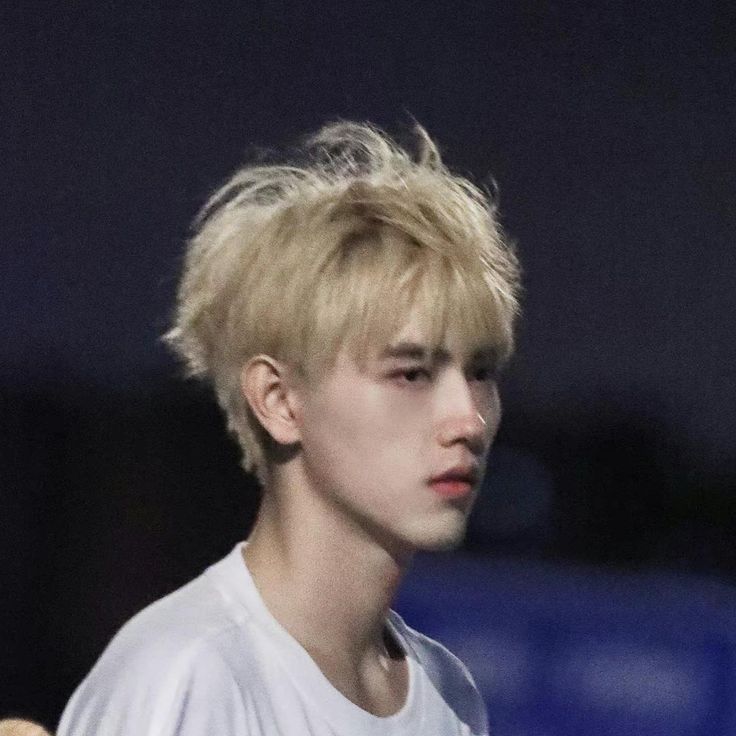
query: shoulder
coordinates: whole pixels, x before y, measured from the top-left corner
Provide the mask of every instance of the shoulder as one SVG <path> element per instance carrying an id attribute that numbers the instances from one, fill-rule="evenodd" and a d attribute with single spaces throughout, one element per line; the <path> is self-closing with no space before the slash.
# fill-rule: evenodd
<path id="1" fill-rule="evenodd" d="M 217 718 L 216 708 L 230 713 L 247 708 L 247 688 L 242 687 L 249 667 L 248 628 L 232 616 L 206 578 L 202 576 L 177 591 L 154 603 L 132 618 L 115 636 L 68 704 L 59 727 L 59 736 L 86 736 L 102 732 L 116 736 L 136 733 L 177 734 L 189 733 L 182 725 L 186 720 L 199 719 L 195 727 L 203 733 L 217 727 L 217 721 L 202 723 L 202 718 Z M 231 653 L 236 647 L 239 652 L 238 669 L 234 669 Z"/>
<path id="2" fill-rule="evenodd" d="M 179 671 L 187 667 L 213 665 L 228 651 L 233 639 L 244 636 L 247 630 L 229 608 L 224 605 L 221 595 L 206 575 L 202 575 L 181 588 L 146 607 L 127 622 L 113 638 L 90 674 L 102 677 L 127 671 L 153 679 L 163 671 L 172 668 Z"/>
<path id="3" fill-rule="evenodd" d="M 461 720 L 470 725 L 472 734 L 486 734 L 488 729 L 486 706 L 469 670 L 460 659 L 441 643 L 407 625 L 399 615 L 391 611 L 391 621 L 398 632 L 404 639 L 437 694 L 457 713 Z"/>
<path id="4" fill-rule="evenodd" d="M 473 678 L 464 663 L 446 647 L 439 642 L 407 625 L 398 614 L 392 613 L 391 620 L 398 631 L 405 639 L 425 671 L 433 682 L 444 691 L 451 691 L 463 694 L 469 694 L 477 691 Z"/>

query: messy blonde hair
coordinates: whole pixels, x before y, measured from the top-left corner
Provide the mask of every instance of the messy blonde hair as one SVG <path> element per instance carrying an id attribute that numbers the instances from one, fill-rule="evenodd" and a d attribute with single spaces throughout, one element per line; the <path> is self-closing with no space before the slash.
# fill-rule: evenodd
<path id="1" fill-rule="evenodd" d="M 243 467 L 266 480 L 268 437 L 248 406 L 240 388 L 240 370 L 252 356 L 264 353 L 295 366 L 306 376 L 317 376 L 331 365 L 343 345 L 359 360 L 369 347 L 387 344 L 414 306 L 427 321 L 430 342 L 439 345 L 447 330 L 457 331 L 469 345 L 493 345 L 502 361 L 512 353 L 514 319 L 518 309 L 519 275 L 518 262 L 499 225 L 492 197 L 444 167 L 436 146 L 422 127 L 416 125 L 417 153 L 412 155 L 374 126 L 340 121 L 326 126 L 306 141 L 291 164 L 247 165 L 211 196 L 195 221 L 179 290 L 174 325 L 163 338 L 184 359 L 190 374 L 211 379 L 230 430 L 237 436 L 243 452 Z"/>

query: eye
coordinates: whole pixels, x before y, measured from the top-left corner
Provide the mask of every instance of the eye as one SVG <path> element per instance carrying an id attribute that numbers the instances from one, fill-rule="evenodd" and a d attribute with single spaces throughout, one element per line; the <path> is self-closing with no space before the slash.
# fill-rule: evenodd
<path id="1" fill-rule="evenodd" d="M 394 377 L 402 383 L 410 383 L 414 384 L 430 379 L 431 377 L 429 370 L 419 367 L 414 367 L 412 368 L 403 369 L 394 373 Z"/>
<path id="2" fill-rule="evenodd" d="M 481 382 L 488 382 L 497 380 L 498 376 L 498 369 L 494 366 L 477 366 L 470 370 L 470 379 Z"/>

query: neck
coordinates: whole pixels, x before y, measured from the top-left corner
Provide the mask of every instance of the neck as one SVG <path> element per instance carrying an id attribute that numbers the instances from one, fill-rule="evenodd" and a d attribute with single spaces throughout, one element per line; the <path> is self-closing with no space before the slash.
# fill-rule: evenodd
<path id="1" fill-rule="evenodd" d="M 271 486 L 265 494 L 258 518 L 244 553 L 245 561 L 264 601 L 272 614 L 311 654 L 340 660 L 345 667 L 358 671 L 370 663 L 388 656 L 385 635 L 385 619 L 400 582 L 411 560 L 411 552 L 398 550 L 374 538 L 356 522 L 347 520 L 339 508 L 333 508 L 320 494 L 308 493 L 298 487 L 280 488 Z"/>

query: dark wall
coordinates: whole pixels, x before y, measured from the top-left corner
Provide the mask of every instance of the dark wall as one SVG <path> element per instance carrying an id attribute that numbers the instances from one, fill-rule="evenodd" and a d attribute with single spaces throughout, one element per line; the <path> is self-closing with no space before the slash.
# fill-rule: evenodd
<path id="1" fill-rule="evenodd" d="M 54 722 L 61 706 L 115 628 L 140 606 L 187 580 L 245 535 L 257 501 L 255 487 L 238 469 L 236 452 L 206 391 L 177 380 L 178 369 L 157 340 L 167 324 L 188 224 L 205 196 L 256 146 L 279 146 L 335 117 L 368 119 L 393 130 L 407 128 L 411 113 L 439 140 L 449 164 L 482 183 L 491 173 L 500 186 L 503 222 L 518 241 L 527 285 L 518 354 L 504 383 L 505 420 L 483 498 L 467 539 L 470 549 L 628 566 L 659 565 L 718 574 L 728 580 L 736 568 L 733 549 L 736 424 L 733 165 L 735 25 L 710 3 L 372 3 L 321 8 L 305 3 L 28 3 L 0 9 L 3 34 L 0 255 L 0 430 L 0 551 L 6 602 L 0 612 L 0 666 L 12 675 L 0 689 L 0 714 L 14 710 Z"/>

